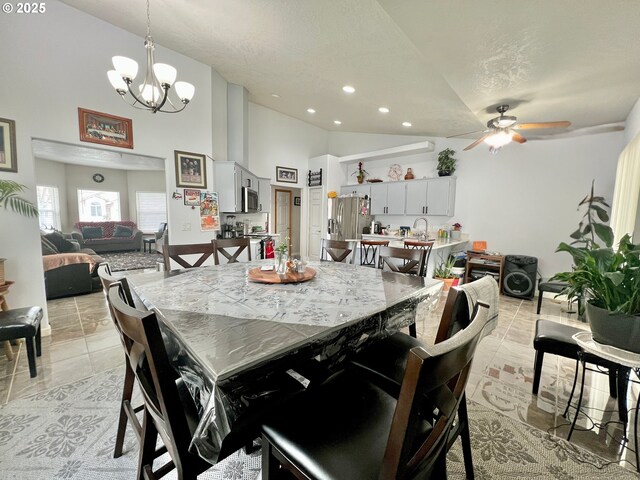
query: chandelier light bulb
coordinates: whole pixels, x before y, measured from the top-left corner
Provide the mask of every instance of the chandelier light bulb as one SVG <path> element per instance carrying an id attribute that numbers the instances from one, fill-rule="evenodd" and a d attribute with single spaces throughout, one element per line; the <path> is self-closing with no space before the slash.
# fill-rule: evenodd
<path id="1" fill-rule="evenodd" d="M 118 73 L 121 77 L 126 78 L 133 80 L 136 76 L 138 72 L 138 66 L 137 62 L 127 57 L 121 56 L 112 56 L 112 61 L 114 68 Z"/>
<path id="2" fill-rule="evenodd" d="M 180 81 L 175 83 L 176 94 L 181 101 L 186 104 L 193 98 L 195 92 L 195 88 L 191 83 Z"/>
<path id="3" fill-rule="evenodd" d="M 167 64 L 161 63 L 157 63 L 153 65 L 153 71 L 156 77 L 161 85 L 167 85 L 171 86 L 175 82 L 177 74 L 177 70 L 173 67 Z"/>
<path id="4" fill-rule="evenodd" d="M 161 97 L 160 90 L 156 87 L 152 85 L 144 84 L 139 86 L 140 93 L 143 99 L 148 103 L 153 103 L 158 104 Z"/>
<path id="5" fill-rule="evenodd" d="M 107 72 L 108 78 L 111 84 L 115 90 L 122 95 L 127 93 L 127 85 L 120 74 L 116 70 L 111 70 Z"/>
<path id="6" fill-rule="evenodd" d="M 512 136 L 510 132 L 506 130 L 501 130 L 488 137 L 483 141 L 492 147 L 498 149 L 508 144 L 512 141 Z"/>

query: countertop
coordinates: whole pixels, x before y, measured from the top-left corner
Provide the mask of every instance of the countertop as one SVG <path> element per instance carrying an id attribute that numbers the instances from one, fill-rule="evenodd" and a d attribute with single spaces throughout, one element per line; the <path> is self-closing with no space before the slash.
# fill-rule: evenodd
<path id="1" fill-rule="evenodd" d="M 405 240 L 416 241 L 421 239 L 413 237 L 405 237 L 386 235 L 367 234 L 363 234 L 363 239 L 380 240 L 390 240 L 390 246 L 394 246 L 394 242 L 398 246 L 403 246 Z M 441 239 L 429 239 L 429 241 L 434 241 L 433 250 L 448 248 L 467 243 L 467 239 L 454 240 L 448 239 L 445 240 Z M 360 241 L 355 239 L 348 239 L 348 241 Z"/>

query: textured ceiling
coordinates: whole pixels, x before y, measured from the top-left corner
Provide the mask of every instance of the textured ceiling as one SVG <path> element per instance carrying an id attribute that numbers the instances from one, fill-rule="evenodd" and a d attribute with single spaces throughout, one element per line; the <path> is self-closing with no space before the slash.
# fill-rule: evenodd
<path id="1" fill-rule="evenodd" d="M 640 92 L 640 42 L 636 31 L 640 22 L 640 2 L 629 0 L 482 0 L 151 0 L 151 31 L 156 42 L 215 68 L 227 81 L 245 86 L 254 102 L 328 130 L 360 132 L 445 136 L 483 129 L 487 120 L 495 116 L 495 105 L 508 102 L 520 122 L 570 120 L 574 132 L 598 132 L 592 127 L 624 121 Z M 67 0 L 63 2 L 143 37 L 146 31 L 145 4 L 144 0 L 109 0 L 107 9 L 104 0 Z M 347 97 L 340 89 L 345 83 L 355 86 L 356 93 Z M 378 106 L 390 107 L 390 114 L 379 114 Z M 401 127 L 402 121 L 411 121 L 413 128 Z M 318 111 L 314 116 L 305 112 L 310 106 Z M 332 123 L 336 118 L 343 122 L 339 128 Z M 538 136 L 554 131 L 535 131 Z"/>

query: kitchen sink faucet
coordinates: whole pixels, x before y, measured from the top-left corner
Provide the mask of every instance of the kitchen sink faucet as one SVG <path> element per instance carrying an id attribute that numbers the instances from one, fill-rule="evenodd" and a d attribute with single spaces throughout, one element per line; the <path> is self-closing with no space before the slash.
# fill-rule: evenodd
<path id="1" fill-rule="evenodd" d="M 424 217 L 418 217 L 414 222 L 412 229 L 415 230 L 419 221 L 421 220 L 425 222 L 425 227 L 424 234 L 419 236 L 420 239 L 426 241 L 428 236 L 428 222 L 426 218 Z"/>

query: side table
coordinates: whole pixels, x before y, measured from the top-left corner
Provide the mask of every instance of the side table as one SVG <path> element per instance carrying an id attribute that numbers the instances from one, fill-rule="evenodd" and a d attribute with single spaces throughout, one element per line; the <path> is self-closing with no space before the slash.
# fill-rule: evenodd
<path id="1" fill-rule="evenodd" d="M 16 282 L 12 281 L 5 281 L 4 285 L 0 285 L 0 311 L 5 311 L 9 310 L 5 295 L 9 293 L 9 288 Z M 5 341 L 4 344 L 5 354 L 8 360 L 12 361 L 14 357 L 13 352 L 10 341 Z"/>
<path id="2" fill-rule="evenodd" d="M 573 337 L 584 352 L 596 355 L 624 367 L 628 367 L 635 372 L 636 376 L 640 379 L 640 354 L 635 353 L 617 348 L 612 346 L 601 344 L 593 340 L 592 333 L 588 331 L 583 331 L 573 335 Z M 636 468 L 640 473 L 640 453 L 638 447 L 638 414 L 640 407 L 640 395 L 635 406 L 634 433 L 634 437 Z M 574 430 L 583 395 L 585 376 L 584 372 L 585 362 L 582 356 L 581 361 L 583 370 L 581 390 L 574 418 L 567 439 L 569 440 Z"/>

